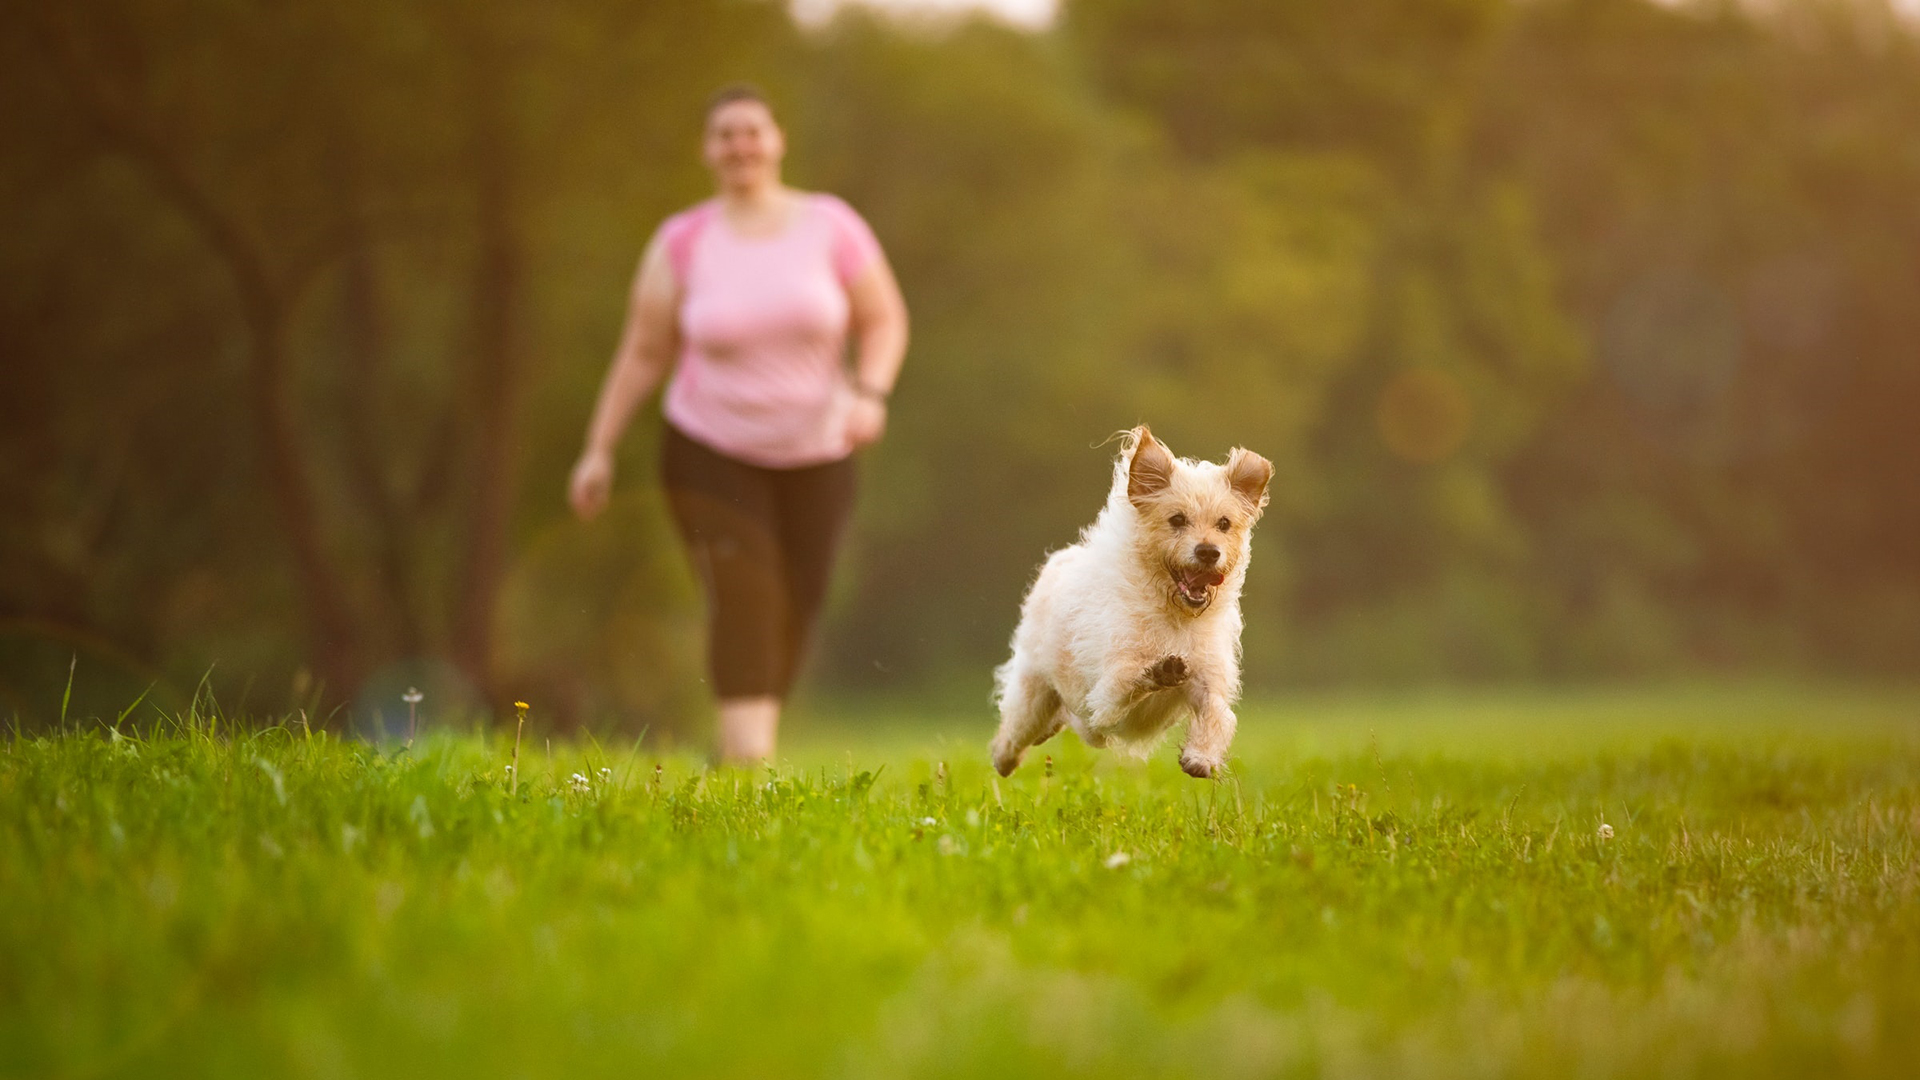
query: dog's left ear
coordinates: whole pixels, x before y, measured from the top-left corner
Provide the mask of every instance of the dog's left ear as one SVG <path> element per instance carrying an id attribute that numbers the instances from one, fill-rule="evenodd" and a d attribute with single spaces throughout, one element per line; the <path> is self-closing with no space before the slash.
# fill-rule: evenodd
<path id="1" fill-rule="evenodd" d="M 1171 482 L 1175 462 L 1170 450 L 1157 440 L 1146 426 L 1142 425 L 1131 432 L 1132 454 L 1128 470 L 1128 497 L 1137 506 L 1141 506 L 1153 496 L 1166 489 Z"/>
<path id="2" fill-rule="evenodd" d="M 1256 510 L 1264 508 L 1268 502 L 1268 489 L 1273 473 L 1273 465 L 1269 460 L 1258 454 L 1244 448 L 1235 448 L 1230 454 L 1226 467 L 1229 482 L 1234 491 Z"/>

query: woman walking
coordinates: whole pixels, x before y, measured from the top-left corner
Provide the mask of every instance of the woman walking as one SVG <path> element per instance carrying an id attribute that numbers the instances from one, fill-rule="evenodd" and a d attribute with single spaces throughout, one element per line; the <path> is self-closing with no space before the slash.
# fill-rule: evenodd
<path id="1" fill-rule="evenodd" d="M 607 504 L 613 476 L 613 450 L 637 407 L 672 372 L 662 405 L 666 428 L 661 464 L 671 512 L 708 601 L 708 674 L 718 698 L 721 760 L 743 764 L 772 756 L 782 703 L 792 683 L 826 593 L 834 556 L 855 499 L 854 451 L 880 438 L 907 341 L 907 313 L 896 282 L 871 229 L 848 205 L 833 196 L 790 189 L 780 180 L 785 141 L 766 100 L 751 87 L 733 86 L 716 93 L 707 111 L 702 152 L 718 186 L 716 196 L 666 220 L 648 245 L 631 292 L 627 319 L 570 482 L 570 502 L 581 519 L 593 519 Z M 851 372 L 845 360 L 849 338 L 854 352 Z"/>

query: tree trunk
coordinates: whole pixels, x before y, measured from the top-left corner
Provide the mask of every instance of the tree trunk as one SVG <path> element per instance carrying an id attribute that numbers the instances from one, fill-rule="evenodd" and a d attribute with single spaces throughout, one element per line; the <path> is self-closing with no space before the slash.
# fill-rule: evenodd
<path id="1" fill-rule="evenodd" d="M 343 136 L 334 180 L 346 220 L 343 311 L 345 338 L 341 393 L 346 478 L 373 527 L 372 545 L 382 622 L 393 629 L 390 645 L 404 658 L 417 658 L 424 646 L 424 634 L 418 612 L 410 554 L 419 499 L 404 500 L 389 481 L 389 461 L 395 448 L 381 420 L 388 415 L 381 407 L 380 391 L 387 348 L 387 331 L 372 248 L 364 226 L 364 198 L 354 153 Z"/>
<path id="2" fill-rule="evenodd" d="M 357 629 L 350 615 L 344 582 L 325 550 L 313 489 L 307 474 L 290 403 L 286 395 L 287 367 L 284 340 L 284 311 L 277 305 L 264 305 L 249 313 L 251 347 L 249 387 L 256 434 L 263 451 L 263 462 L 277 513 L 294 558 L 297 579 L 307 616 L 309 647 L 315 666 L 340 694 L 352 695 L 362 674 Z"/>
<path id="3" fill-rule="evenodd" d="M 512 138 L 502 84 L 508 77 L 505 51 L 482 28 L 466 38 L 474 119 L 470 167 L 475 181 L 475 223 L 478 246 L 472 289 L 474 339 L 469 384 L 478 425 L 473 453 L 471 498 L 467 506 L 467 556 L 459 578 L 453 627 L 454 658 L 470 679 L 492 697 L 502 696 L 492 667 L 494 606 L 505 570 L 509 523 L 517 487 L 516 465 L 519 449 L 518 415 L 522 390 L 519 356 L 520 304 L 524 257 L 516 220 Z"/>
<path id="4" fill-rule="evenodd" d="M 36 21 L 56 73 L 107 150 L 126 158 L 165 201 L 177 210 L 225 268 L 234 286 L 246 332 L 251 416 L 277 515 L 294 559 L 298 589 L 305 611 L 311 656 L 318 670 L 337 688 L 350 693 L 359 676 L 356 636 L 343 579 L 330 558 L 321 535 L 315 494 L 307 473 L 286 388 L 288 373 L 285 338 L 292 291 L 275 282 L 263 246 L 250 238 L 239 222 L 198 183 L 187 166 L 90 62 L 76 35 L 60 16 L 41 10 Z"/>

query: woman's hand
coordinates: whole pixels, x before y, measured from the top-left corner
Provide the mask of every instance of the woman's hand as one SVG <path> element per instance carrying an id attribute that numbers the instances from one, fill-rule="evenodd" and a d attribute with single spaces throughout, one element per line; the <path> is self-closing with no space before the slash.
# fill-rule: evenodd
<path id="1" fill-rule="evenodd" d="M 604 450 L 589 448 L 581 457 L 572 471 L 569 488 L 569 499 L 572 509 L 582 521 L 591 521 L 604 509 L 609 500 L 614 471 L 611 454 Z"/>
<path id="2" fill-rule="evenodd" d="M 846 429 L 849 440 L 854 450 L 878 442 L 884 433 L 887 419 L 887 407 L 883 398 L 862 394 L 856 396 L 847 416 Z"/>
<path id="3" fill-rule="evenodd" d="M 681 289 L 671 267 L 663 236 L 656 234 L 641 262 L 630 296 L 627 321 L 595 406 L 585 440 L 586 449 L 572 471 L 567 496 L 573 511 L 586 522 L 603 512 L 610 498 L 614 469 L 612 453 L 637 406 L 665 376 L 677 347 L 675 321 Z"/>

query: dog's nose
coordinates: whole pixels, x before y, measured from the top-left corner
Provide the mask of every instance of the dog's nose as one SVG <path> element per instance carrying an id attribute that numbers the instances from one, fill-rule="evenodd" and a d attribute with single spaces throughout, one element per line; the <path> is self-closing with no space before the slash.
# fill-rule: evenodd
<path id="1" fill-rule="evenodd" d="M 1203 564 L 1210 566 L 1217 562 L 1221 553 L 1219 548 L 1212 544 L 1201 544 L 1196 546 L 1194 555 Z"/>

